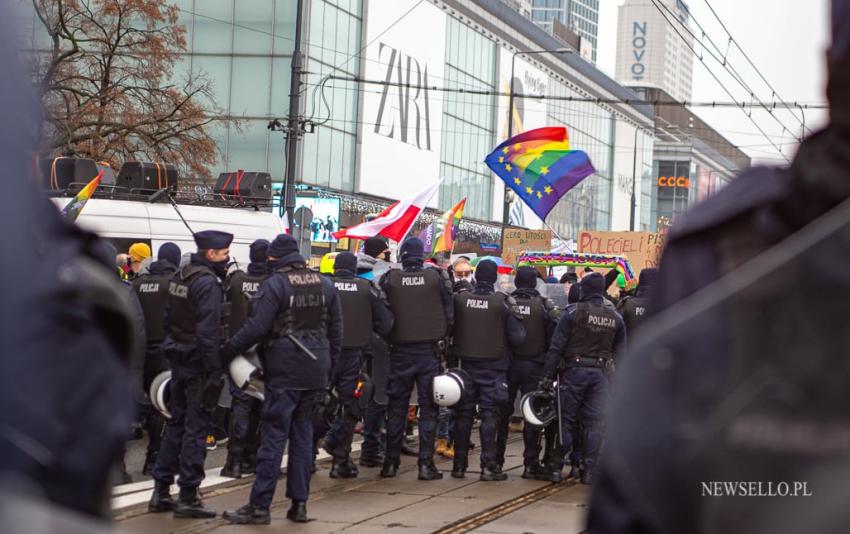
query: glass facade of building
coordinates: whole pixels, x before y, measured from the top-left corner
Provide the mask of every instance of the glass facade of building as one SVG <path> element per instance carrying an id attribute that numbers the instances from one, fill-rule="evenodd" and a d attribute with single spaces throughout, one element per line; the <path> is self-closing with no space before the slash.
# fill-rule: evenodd
<path id="1" fill-rule="evenodd" d="M 557 20 L 571 30 L 575 31 L 578 35 L 590 42 L 592 49 L 591 56 L 592 62 L 596 63 L 598 26 L 599 0 L 532 0 L 532 22 L 552 34 L 553 20 Z"/>
<path id="2" fill-rule="evenodd" d="M 483 162 L 483 158 L 494 146 L 495 135 L 494 119 L 495 95 L 474 95 L 444 93 L 440 176 L 445 178 L 440 191 L 440 209 L 449 209 L 453 203 L 464 197 L 468 199 L 464 212 L 466 216 L 482 219 L 489 219 L 492 203 L 492 174 Z M 446 32 L 446 46 L 445 85 L 470 89 L 496 91 L 496 63 L 497 49 L 495 43 L 457 20 L 448 18 Z"/>

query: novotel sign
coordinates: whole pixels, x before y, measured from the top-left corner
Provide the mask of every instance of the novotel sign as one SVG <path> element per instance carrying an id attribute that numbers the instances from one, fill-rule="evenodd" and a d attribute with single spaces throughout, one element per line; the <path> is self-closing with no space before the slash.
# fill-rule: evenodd
<path id="1" fill-rule="evenodd" d="M 689 188 L 689 178 L 682 176 L 660 176 L 657 181 L 657 185 L 660 187 L 674 187 Z"/>
<path id="2" fill-rule="evenodd" d="M 634 61 L 630 68 L 633 80 L 642 80 L 645 73 L 646 67 L 643 61 L 646 52 L 647 40 L 647 21 L 640 22 L 634 21 L 633 26 L 632 44 Z"/>

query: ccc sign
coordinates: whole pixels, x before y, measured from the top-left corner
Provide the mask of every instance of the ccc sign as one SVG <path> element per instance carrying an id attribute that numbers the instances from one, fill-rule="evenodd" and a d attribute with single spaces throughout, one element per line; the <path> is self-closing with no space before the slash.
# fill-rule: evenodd
<path id="1" fill-rule="evenodd" d="M 689 178 L 681 176 L 670 176 L 668 177 L 664 176 L 660 176 L 657 181 L 657 185 L 660 187 L 674 187 L 689 188 Z"/>

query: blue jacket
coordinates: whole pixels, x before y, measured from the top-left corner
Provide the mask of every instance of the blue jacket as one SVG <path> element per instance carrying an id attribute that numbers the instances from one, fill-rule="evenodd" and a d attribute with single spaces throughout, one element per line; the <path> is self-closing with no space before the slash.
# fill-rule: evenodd
<path id="1" fill-rule="evenodd" d="M 569 305 L 565 310 L 561 317 L 553 335 L 543 373 L 543 376 L 550 377 L 554 375 L 555 371 L 558 366 L 568 344 L 571 331 L 575 324 L 576 306 Z M 617 323 L 614 341 L 614 351 L 616 355 L 623 347 L 626 340 L 626 333 L 625 324 L 621 316 L 617 313 L 616 320 Z M 588 302 L 600 305 L 604 305 L 604 296 L 598 295 L 588 295 L 582 298 L 580 302 Z"/>
<path id="2" fill-rule="evenodd" d="M 332 281 L 326 277 L 321 277 L 328 319 L 326 336 L 302 336 L 297 339 L 319 359 L 314 361 L 287 338 L 281 337 L 271 338 L 275 319 L 288 308 L 290 297 L 282 275 L 275 272 L 261 284 L 253 302 L 252 311 L 242 328 L 232 336 L 230 343 L 235 353 L 242 353 L 257 343 L 264 343 L 264 372 L 267 384 L 274 387 L 289 389 L 323 389 L 327 387 L 330 373 L 340 354 L 342 338 L 342 317 L 340 303 Z M 271 265 L 274 270 L 303 261 L 300 255 L 295 254 L 285 257 Z"/>
<path id="3" fill-rule="evenodd" d="M 216 275 L 204 274 L 198 276 L 189 287 L 188 299 L 193 307 L 196 320 L 196 342 L 192 344 L 179 342 L 170 335 L 171 313 L 170 305 L 166 305 L 165 321 L 166 337 L 162 347 L 166 355 L 173 352 L 184 353 L 194 353 L 186 359 L 185 367 L 213 375 L 222 373 L 222 363 L 220 358 L 223 293 L 222 281 Z M 191 254 L 190 264 L 206 266 L 212 269 L 212 264 L 197 254 Z"/>

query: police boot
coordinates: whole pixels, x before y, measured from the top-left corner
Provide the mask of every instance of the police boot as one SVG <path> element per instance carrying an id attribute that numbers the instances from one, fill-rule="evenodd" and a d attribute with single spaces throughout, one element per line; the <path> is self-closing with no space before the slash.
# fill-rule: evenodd
<path id="1" fill-rule="evenodd" d="M 418 480 L 438 480 L 443 478 L 443 474 L 437 469 L 432 461 L 419 461 L 419 467 Z"/>
<path id="2" fill-rule="evenodd" d="M 387 458 L 384 461 L 382 469 L 379 475 L 383 478 L 389 478 L 396 477 L 398 470 L 398 463 L 391 460 Z"/>
<path id="3" fill-rule="evenodd" d="M 359 465 L 366 467 L 379 467 L 383 465 L 384 461 L 383 456 L 379 454 L 375 454 L 371 455 L 361 453 L 359 460 Z"/>
<path id="4" fill-rule="evenodd" d="M 238 479 L 242 477 L 242 463 L 241 458 L 237 455 L 229 452 L 224 466 L 220 472 L 220 476 Z"/>
<path id="5" fill-rule="evenodd" d="M 589 468 L 585 467 L 585 468 L 581 470 L 580 483 L 586 485 L 592 485 L 594 477 L 593 470 Z"/>
<path id="6" fill-rule="evenodd" d="M 543 481 L 554 482 L 556 483 L 561 481 L 561 476 L 560 471 L 545 465 L 535 464 L 526 464 L 521 478 Z"/>
<path id="7" fill-rule="evenodd" d="M 145 476 L 150 476 L 156 463 L 157 453 L 159 451 L 148 451 L 146 454 L 146 458 L 143 465 L 142 474 Z"/>
<path id="8" fill-rule="evenodd" d="M 507 473 L 502 472 L 500 467 L 496 465 L 483 467 L 480 476 L 480 481 L 505 481 L 508 477 Z"/>
<path id="9" fill-rule="evenodd" d="M 235 511 L 225 511 L 222 515 L 223 519 L 234 524 L 261 524 L 266 525 L 270 524 L 270 514 L 269 509 L 256 508 L 250 504 L 248 504 Z"/>
<path id="10" fill-rule="evenodd" d="M 355 464 L 350 459 L 346 458 L 345 460 L 341 461 L 334 460 L 330 473 L 330 478 L 338 479 L 355 478 L 359 475 L 358 470 Z"/>
<path id="11" fill-rule="evenodd" d="M 451 475 L 454 478 L 460 479 L 465 478 L 466 467 L 463 463 L 458 461 L 458 459 L 454 460 Z"/>
<path id="12" fill-rule="evenodd" d="M 256 464 L 256 457 L 249 455 L 242 459 L 240 466 L 241 472 L 244 476 L 245 475 L 255 474 Z"/>
<path id="13" fill-rule="evenodd" d="M 576 479 L 580 479 L 581 475 L 581 471 L 579 466 L 577 465 L 572 465 L 570 471 L 568 478 Z"/>
<path id="14" fill-rule="evenodd" d="M 174 509 L 174 518 L 214 518 L 217 514 L 213 509 L 206 508 L 201 500 L 198 492 L 198 488 L 181 488 L 178 501 Z"/>
<path id="15" fill-rule="evenodd" d="M 307 512 L 306 507 L 306 501 L 292 501 L 292 504 L 290 508 L 287 513 L 287 518 L 292 521 L 302 523 L 308 522 Z"/>
<path id="16" fill-rule="evenodd" d="M 175 507 L 175 502 L 170 494 L 170 484 L 157 481 L 155 481 L 154 489 L 148 507 L 148 511 L 151 513 L 157 513 L 173 511 Z"/>

